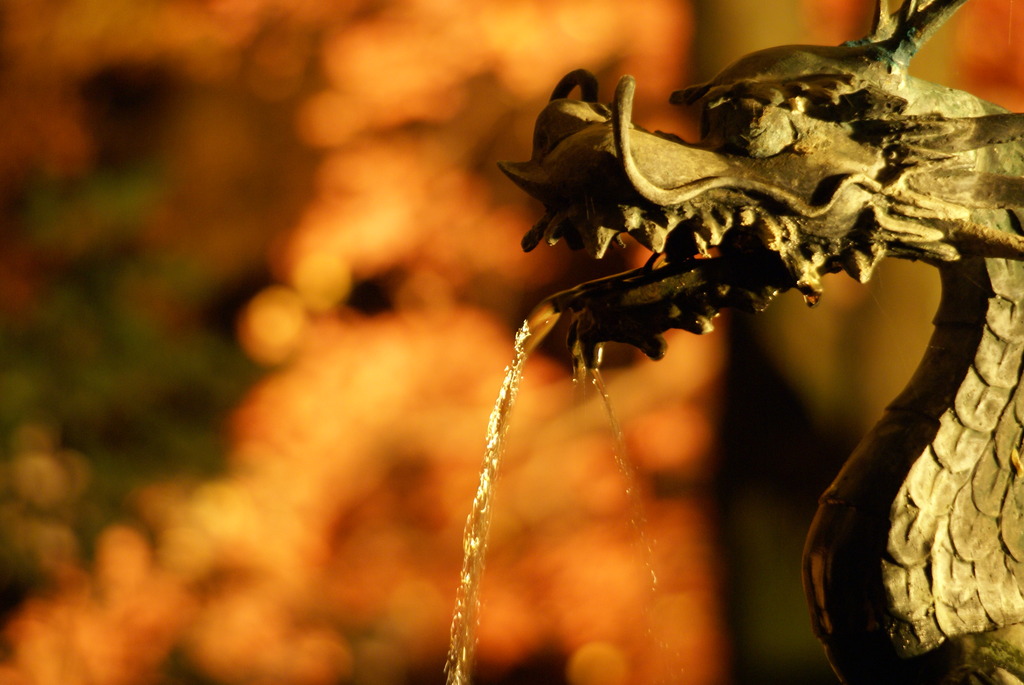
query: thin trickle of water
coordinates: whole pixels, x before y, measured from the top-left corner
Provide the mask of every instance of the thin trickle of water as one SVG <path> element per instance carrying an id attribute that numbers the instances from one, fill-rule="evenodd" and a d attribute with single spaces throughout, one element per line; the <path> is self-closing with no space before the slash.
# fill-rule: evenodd
<path id="1" fill-rule="evenodd" d="M 589 364 L 581 344 L 577 341 L 572 351 L 573 363 L 573 384 L 580 394 L 585 393 L 588 378 L 597 391 L 611 428 L 613 441 L 613 458 L 625 481 L 625 490 L 630 502 L 630 521 L 650 579 L 650 592 L 653 598 L 657 589 L 657 577 L 653 561 L 653 549 L 646 534 L 646 517 L 639 489 L 639 479 L 628 456 L 621 424 L 613 408 L 610 396 L 600 368 L 603 352 L 603 344 L 594 348 Z"/>
<path id="2" fill-rule="evenodd" d="M 639 478 L 627 454 L 623 431 L 612 405 L 610 396 L 602 374 L 597 367 L 588 369 L 588 374 L 600 397 L 613 433 L 614 459 L 625 480 L 625 490 L 630 502 L 630 520 L 650 581 L 649 591 L 653 599 L 657 589 L 657 576 L 653 559 L 653 548 L 646 533 L 646 516 L 639 488 Z"/>
<path id="3" fill-rule="evenodd" d="M 634 535 L 634 539 L 649 579 L 647 603 L 642 609 L 645 616 L 645 631 L 648 639 L 653 640 L 663 654 L 669 654 L 669 646 L 662 637 L 654 634 L 652 628 L 652 613 L 658 592 L 658 580 L 654 560 L 653 546 L 647 534 L 647 525 L 645 509 L 639 488 L 639 478 L 627 452 L 622 427 L 613 408 L 608 388 L 600 371 L 596 366 L 587 368 L 580 360 L 576 360 L 575 383 L 582 384 L 588 376 L 591 383 L 598 393 L 611 428 L 613 439 L 613 454 L 616 464 L 623 476 L 630 509 L 630 522 Z M 668 671 L 661 671 L 656 677 L 658 683 L 667 683 L 673 680 Z M 600 349 L 595 359 L 600 361 Z"/>
<path id="4" fill-rule="evenodd" d="M 558 319 L 559 314 L 551 304 L 544 303 L 530 315 L 516 334 L 513 361 L 507 368 L 501 389 L 488 421 L 485 450 L 478 488 L 465 526 L 463 540 L 463 562 L 451 628 L 451 636 L 446 668 L 448 685 L 470 685 L 475 652 L 479 607 L 479 591 L 484 565 L 492 512 L 491 503 L 505 447 L 505 441 L 511 413 L 515 403 L 525 364 L 530 352 L 539 344 Z"/>

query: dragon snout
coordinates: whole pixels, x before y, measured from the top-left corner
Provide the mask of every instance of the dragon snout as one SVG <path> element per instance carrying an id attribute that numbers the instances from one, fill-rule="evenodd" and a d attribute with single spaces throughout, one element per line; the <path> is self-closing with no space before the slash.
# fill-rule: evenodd
<path id="1" fill-rule="evenodd" d="M 498 161 L 498 168 L 519 187 L 532 197 L 545 203 L 550 196 L 553 185 L 551 178 L 542 165 L 533 161 L 523 162 Z"/>

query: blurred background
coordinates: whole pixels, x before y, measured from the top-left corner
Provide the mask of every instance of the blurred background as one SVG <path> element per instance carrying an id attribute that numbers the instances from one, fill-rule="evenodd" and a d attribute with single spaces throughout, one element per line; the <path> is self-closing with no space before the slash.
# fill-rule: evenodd
<path id="1" fill-rule="evenodd" d="M 622 72 L 638 78 L 637 121 L 692 138 L 696 123 L 666 104 L 671 90 L 702 80 L 749 50 L 787 42 L 837 43 L 865 35 L 869 0 L 226 0 L 4 0 L 0 16 L 0 685 L 394 685 L 440 683 L 461 557 L 462 528 L 473 497 L 489 412 L 512 354 L 513 333 L 536 302 L 558 289 L 635 265 L 645 256 L 630 247 L 596 262 L 560 246 L 523 255 L 518 241 L 542 211 L 499 174 L 494 162 L 528 158 L 533 122 L 558 77 L 581 65 L 599 74 L 606 100 Z M 907 378 L 926 341 L 938 281 L 926 266 L 892 264 L 867 289 L 837 275 L 813 313 L 793 294 L 761 317 L 725 316 L 711 336 L 671 335 L 668 358 L 654 364 L 625 348 L 608 349 L 606 375 L 638 481 L 631 485 L 614 465 L 612 432 L 595 399 L 573 393 L 562 327 L 528 363 L 497 496 L 480 625 L 478 683 L 602 685 L 667 682 L 701 685 L 833 682 L 807 621 L 799 578 L 800 549 L 816 500 L 859 435 Z M 1009 0 L 972 0 L 915 63 L 917 73 L 1024 111 L 1024 10 Z M 640 491 L 658 589 L 653 595 L 626 488 Z"/>

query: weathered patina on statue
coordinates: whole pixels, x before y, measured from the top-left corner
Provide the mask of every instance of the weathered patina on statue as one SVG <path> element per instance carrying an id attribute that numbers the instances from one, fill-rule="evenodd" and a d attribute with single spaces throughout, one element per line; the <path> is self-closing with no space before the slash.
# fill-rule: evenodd
<path id="1" fill-rule="evenodd" d="M 819 299 L 823 274 L 845 271 L 863 283 L 883 256 L 919 260 L 939 268 L 944 291 L 930 344 L 916 375 L 858 447 L 822 499 L 804 551 L 805 583 L 814 626 L 840 678 L 846 683 L 1024 683 L 1024 467 L 1020 458 L 1024 401 L 1021 378 L 1024 331 L 1024 250 L 1020 217 L 1024 202 L 1024 115 L 1011 114 L 974 96 L 910 77 L 906 68 L 918 48 L 967 0 L 906 0 L 894 15 L 881 0 L 870 36 L 838 47 L 786 46 L 750 54 L 705 83 L 672 94 L 672 102 L 697 107 L 703 136 L 695 144 L 632 124 L 633 79 L 623 76 L 611 105 L 599 104 L 596 79 L 584 70 L 571 73 L 559 84 L 537 122 L 532 160 L 501 167 L 518 185 L 545 204 L 546 214 L 522 241 L 525 249 L 561 240 L 598 258 L 626 233 L 655 253 L 645 267 L 580 286 L 550 298 L 556 310 L 574 313 L 570 342 L 593 365 L 605 340 L 631 343 L 655 359 L 665 353 L 662 332 L 673 327 L 704 334 L 724 306 L 759 312 L 780 292 L 795 288 L 813 305 Z M 568 98 L 578 86 L 582 99 Z"/>

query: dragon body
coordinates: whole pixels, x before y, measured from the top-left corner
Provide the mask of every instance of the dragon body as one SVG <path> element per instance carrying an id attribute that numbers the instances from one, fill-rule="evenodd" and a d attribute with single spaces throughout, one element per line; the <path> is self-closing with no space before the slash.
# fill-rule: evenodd
<path id="1" fill-rule="evenodd" d="M 501 165 L 518 185 L 545 204 L 546 214 L 523 240 L 525 249 L 561 239 L 598 257 L 627 233 L 654 253 L 646 267 L 576 287 L 550 298 L 554 309 L 574 313 L 571 342 L 589 364 L 597 364 L 604 341 L 630 342 L 655 359 L 664 353 L 663 331 L 675 327 L 703 334 L 724 306 L 760 312 L 780 292 L 796 288 L 814 305 L 822 292 L 821 276 L 841 270 L 864 282 L 884 256 L 919 260 L 938 267 L 944 289 L 933 336 L 916 374 L 857 448 L 822 498 L 806 544 L 804 574 L 812 622 L 840 679 L 847 683 L 1024 683 L 1024 466 L 1022 462 L 1024 315 L 1024 242 L 1018 213 L 1024 205 L 1024 119 L 968 94 L 910 77 L 906 68 L 917 49 L 965 0 L 906 1 L 895 15 L 880 1 L 871 36 L 839 47 L 786 46 L 748 55 L 706 83 L 673 94 L 672 101 L 699 109 L 703 134 L 696 143 L 638 127 L 630 120 L 634 81 L 624 76 L 610 105 L 598 103 L 596 79 L 583 70 L 567 75 L 538 119 L 531 161 Z M 581 99 L 568 97 L 578 86 Z"/>

